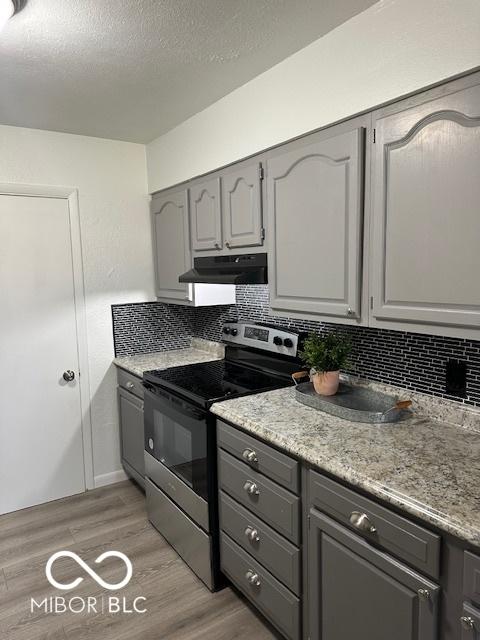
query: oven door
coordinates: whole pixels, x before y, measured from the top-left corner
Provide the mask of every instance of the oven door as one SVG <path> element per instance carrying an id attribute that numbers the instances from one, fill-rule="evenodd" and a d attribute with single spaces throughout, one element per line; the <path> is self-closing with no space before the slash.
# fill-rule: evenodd
<path id="1" fill-rule="evenodd" d="M 160 388 L 144 383 L 145 390 L 144 415 L 145 450 L 166 467 L 186 484 L 199 496 L 208 501 L 208 476 L 207 453 L 208 446 L 207 419 L 207 412 Z"/>

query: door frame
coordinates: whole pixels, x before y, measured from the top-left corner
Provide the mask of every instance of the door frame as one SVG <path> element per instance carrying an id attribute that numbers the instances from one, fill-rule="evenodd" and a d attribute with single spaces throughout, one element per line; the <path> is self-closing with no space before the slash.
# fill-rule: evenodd
<path id="1" fill-rule="evenodd" d="M 92 429 L 90 406 L 90 390 L 85 296 L 84 276 L 79 207 L 78 188 L 48 185 L 0 183 L 0 195 L 52 198 L 66 199 L 69 213 L 70 238 L 72 254 L 72 261 L 76 333 L 78 349 L 78 362 L 79 366 L 78 379 L 80 395 L 81 422 L 83 449 L 84 471 L 85 486 L 86 490 L 95 488 L 94 479 Z"/>

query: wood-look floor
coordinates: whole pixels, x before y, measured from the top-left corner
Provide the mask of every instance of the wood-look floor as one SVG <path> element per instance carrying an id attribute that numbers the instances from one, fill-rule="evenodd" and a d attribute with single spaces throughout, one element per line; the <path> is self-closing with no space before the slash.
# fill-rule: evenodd
<path id="1" fill-rule="evenodd" d="M 276 637 L 241 597 L 229 588 L 215 594 L 210 593 L 150 524 L 146 516 L 144 494 L 132 483 L 128 481 L 61 500 L 0 516 L 0 640 L 200 640 L 271 640 Z M 54 564 L 53 576 L 60 581 L 68 582 L 83 576 L 83 582 L 72 591 L 60 591 L 51 586 L 45 575 L 46 562 L 53 552 L 71 549 L 93 567 L 95 558 L 105 551 L 116 550 L 125 553 L 133 563 L 133 578 L 123 590 L 116 592 L 104 590 L 71 559 L 60 559 Z M 61 613 L 30 612 L 30 598 L 38 601 L 51 596 L 98 596 L 114 594 L 124 596 L 130 602 L 137 596 L 145 596 L 148 614 Z M 95 570 L 108 582 L 118 582 L 125 576 L 125 566 L 113 557 L 105 561 Z"/>

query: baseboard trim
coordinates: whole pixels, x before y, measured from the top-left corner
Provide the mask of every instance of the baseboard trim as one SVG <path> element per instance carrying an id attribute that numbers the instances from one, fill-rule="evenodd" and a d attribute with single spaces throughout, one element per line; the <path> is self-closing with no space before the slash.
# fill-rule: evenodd
<path id="1" fill-rule="evenodd" d="M 94 481 L 95 488 L 97 488 L 126 480 L 128 477 L 126 473 L 122 470 L 118 470 L 112 472 L 95 476 Z"/>

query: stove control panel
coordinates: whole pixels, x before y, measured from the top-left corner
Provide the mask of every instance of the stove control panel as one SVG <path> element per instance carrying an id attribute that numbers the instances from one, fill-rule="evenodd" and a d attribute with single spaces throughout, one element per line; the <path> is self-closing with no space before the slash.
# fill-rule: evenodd
<path id="1" fill-rule="evenodd" d="M 238 322 L 229 322 L 224 324 L 222 332 L 222 337 L 224 342 L 243 346 L 253 347 L 258 349 L 290 356 L 296 357 L 299 345 L 299 334 L 279 328 L 254 324 Z"/>

